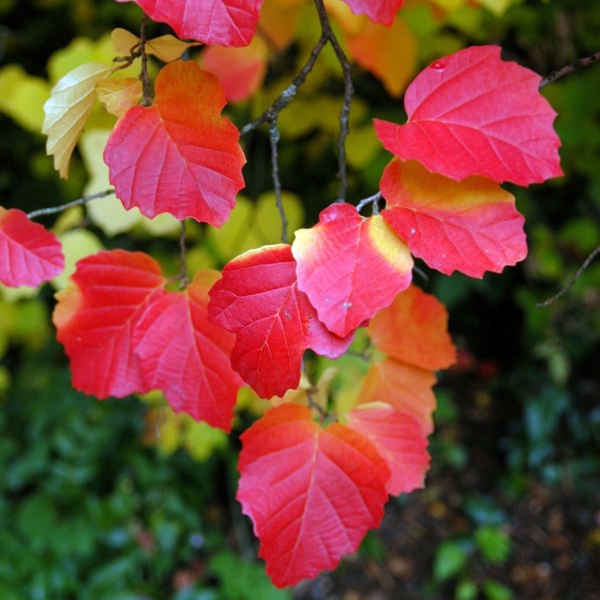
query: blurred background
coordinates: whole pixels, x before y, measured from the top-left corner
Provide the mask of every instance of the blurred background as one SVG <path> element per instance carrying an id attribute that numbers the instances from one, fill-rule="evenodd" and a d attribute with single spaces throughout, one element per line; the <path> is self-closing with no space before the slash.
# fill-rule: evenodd
<path id="1" fill-rule="evenodd" d="M 230 437 L 171 412 L 159 395 L 98 402 L 71 389 L 67 358 L 55 340 L 51 319 L 54 292 L 66 285 L 66 275 L 37 290 L 0 290 L 0 597 L 4 600 L 117 600 L 396 599 L 579 600 L 600 598 L 600 258 L 591 263 L 568 293 L 545 308 L 536 306 L 565 287 L 600 240 L 600 64 L 583 68 L 546 87 L 543 92 L 555 109 L 565 177 L 526 189 L 509 187 L 525 217 L 530 254 L 522 264 L 479 280 L 433 273 L 421 262 L 416 282 L 446 304 L 459 359 L 454 369 L 440 375 L 436 429 L 430 440 L 432 463 L 425 489 L 390 501 L 381 528 L 369 534 L 358 553 L 344 560 L 338 570 L 286 591 L 273 588 L 264 573 L 251 527 L 236 502 L 238 436 L 267 405 L 242 392 L 236 425 Z M 508 58 L 543 74 L 600 50 L 600 4 L 581 0 L 408 0 L 390 31 L 351 18 L 340 3 L 329 3 L 335 31 L 356 64 L 354 100 L 348 144 L 349 201 L 354 203 L 376 192 L 381 171 L 390 159 L 373 134 L 372 117 L 404 122 L 402 94 L 413 76 L 430 61 L 472 44 L 500 44 Z M 41 134 L 44 102 L 58 79 L 83 62 L 113 60 L 110 31 L 117 26 L 138 33 L 142 14 L 135 4 L 101 0 L 0 0 L 0 205 L 26 211 L 57 205 L 109 187 L 101 152 L 115 120 L 98 106 L 85 129 L 65 182 L 55 173 Z M 342 74 L 332 52 L 326 50 L 291 106 L 280 115 L 280 169 L 290 230 L 314 223 L 320 210 L 336 198 L 338 187 L 335 147 L 343 89 Z M 226 113 L 241 127 L 261 113 L 298 72 L 320 33 L 313 6 L 302 0 L 265 0 L 258 37 L 247 50 L 195 49 L 189 56 L 211 70 L 243 73 L 224 84 L 231 101 Z M 218 268 L 245 249 L 279 241 L 281 230 L 273 199 L 268 135 L 260 129 L 244 138 L 246 187 L 230 222 L 220 231 L 189 224 L 189 271 L 208 266 Z M 77 259 L 105 247 L 148 251 L 173 273 L 178 271 L 178 224 L 165 217 L 149 221 L 107 198 L 39 220 L 60 236 L 71 269 Z M 331 385 L 334 399 L 358 381 L 362 366 L 348 362 L 345 375 Z M 150 37 L 170 32 L 165 26 L 152 24 Z"/>

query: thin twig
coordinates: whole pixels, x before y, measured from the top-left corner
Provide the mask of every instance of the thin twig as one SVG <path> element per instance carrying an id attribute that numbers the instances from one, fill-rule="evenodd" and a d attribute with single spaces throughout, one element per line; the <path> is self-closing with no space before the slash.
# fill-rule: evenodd
<path id="1" fill-rule="evenodd" d="M 147 41 L 146 34 L 146 28 L 148 20 L 145 14 L 142 19 L 140 30 L 140 43 L 139 47 L 141 59 L 141 76 L 143 87 L 143 99 L 144 97 L 143 105 L 150 106 L 152 103 L 150 78 L 148 72 L 148 59 L 145 47 Z"/>
<path id="2" fill-rule="evenodd" d="M 600 60 L 600 51 L 587 57 L 577 60 L 562 68 L 553 71 L 547 76 L 542 79 L 539 85 L 540 90 L 548 84 L 557 80 L 558 79 L 579 69 L 590 65 Z"/>
<path id="3" fill-rule="evenodd" d="M 313 393 L 314 395 L 314 390 L 306 390 L 307 397 L 310 408 L 315 409 L 320 415 L 324 421 L 329 415 L 325 408 L 320 405 L 315 399 Z"/>
<path id="4" fill-rule="evenodd" d="M 538 307 L 545 308 L 559 299 L 569 292 L 583 273 L 598 254 L 600 254 L 600 246 L 597 246 L 587 257 L 584 262 L 578 270 L 570 283 L 555 295 L 543 302 L 535 304 Z"/>
<path id="5" fill-rule="evenodd" d="M 280 138 L 280 134 L 277 125 L 277 118 L 275 115 L 270 122 L 269 135 L 271 150 L 272 176 L 277 207 L 279 211 L 282 227 L 282 233 L 281 238 L 283 243 L 289 243 L 287 229 L 288 229 L 288 220 L 284 209 L 282 197 L 282 188 L 279 176 L 278 151 L 278 143 Z"/>
<path id="6" fill-rule="evenodd" d="M 179 243 L 180 249 L 180 274 L 178 278 L 179 282 L 179 289 L 185 289 L 189 283 L 189 279 L 187 274 L 186 253 L 187 255 L 186 240 L 186 223 L 185 219 L 181 220 L 180 231 Z"/>
<path id="7" fill-rule="evenodd" d="M 312 70 L 319 55 L 328 40 L 325 35 L 321 35 L 317 43 L 311 52 L 308 60 L 304 66 L 292 82 L 264 112 L 258 118 L 242 127 L 240 131 L 240 135 L 245 135 L 259 127 L 263 123 L 270 122 L 289 104 L 295 95 L 298 89 L 305 81 L 308 75 Z"/>
<path id="8" fill-rule="evenodd" d="M 360 201 L 356 207 L 357 211 L 360 212 L 367 204 L 373 203 L 375 207 L 382 198 L 381 192 L 377 192 L 377 193 Z"/>
<path id="9" fill-rule="evenodd" d="M 44 208 L 35 210 L 27 214 L 27 217 L 31 219 L 41 216 L 55 214 L 66 210 L 72 207 L 85 204 L 86 203 L 93 200 L 103 198 L 108 196 L 114 194 L 114 189 L 104 191 L 89 195 L 69 202 L 60 206 Z"/>
<path id="10" fill-rule="evenodd" d="M 346 140 L 349 134 L 349 117 L 354 89 L 352 81 L 352 67 L 349 61 L 341 47 L 332 29 L 327 12 L 324 5 L 323 0 L 314 0 L 317 10 L 323 34 L 326 36 L 334 51 L 342 69 L 344 78 L 344 99 L 340 115 L 340 130 L 338 140 L 338 176 L 340 180 L 340 186 L 338 197 L 338 202 L 344 202 L 348 185 L 347 174 Z"/>

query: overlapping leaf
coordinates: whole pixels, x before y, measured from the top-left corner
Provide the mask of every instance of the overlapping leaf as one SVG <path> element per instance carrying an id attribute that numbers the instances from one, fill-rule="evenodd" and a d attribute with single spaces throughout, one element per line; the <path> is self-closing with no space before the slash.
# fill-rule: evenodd
<path id="1" fill-rule="evenodd" d="M 0 281 L 7 286 L 14 287 L 26 286 L 35 287 L 61 273 L 65 265 L 65 261 L 60 243 L 56 237 L 41 225 L 31 221 L 24 212 L 17 209 L 7 210 L 0 206 Z"/>
<path id="2" fill-rule="evenodd" d="M 394 18 L 398 10 L 402 7 L 404 0 L 344 0 L 355 14 L 365 14 L 375 23 L 381 23 L 387 26 L 391 25 Z"/>
<path id="3" fill-rule="evenodd" d="M 117 250 L 101 252 L 80 261 L 68 287 L 56 295 L 57 302 L 52 319 L 57 329 L 57 339 L 63 345 L 70 360 L 74 388 L 102 399 L 108 396 L 122 397 L 132 393 L 150 391 L 151 387 L 144 379 L 140 366 L 139 358 L 132 350 L 132 338 L 135 327 L 149 302 L 164 293 L 160 266 L 150 257 L 144 254 Z"/>
<path id="4" fill-rule="evenodd" d="M 133 338 L 133 349 L 140 359 L 143 376 L 150 387 L 163 390 L 169 403 L 176 412 L 186 412 L 197 420 L 202 420 L 213 426 L 230 431 L 238 389 L 241 385 L 240 377 L 231 368 L 229 354 L 234 342 L 234 335 L 207 321 L 208 290 L 220 276 L 216 271 L 199 271 L 184 293 L 171 292 L 159 297 L 148 306 L 136 326 Z"/>
<path id="5" fill-rule="evenodd" d="M 432 371 L 447 368 L 454 364 L 456 351 L 447 331 L 448 314 L 444 306 L 432 295 L 424 292 L 416 286 L 411 286 L 405 291 L 397 295 L 392 304 L 378 312 L 368 325 L 368 332 L 374 345 L 381 351 L 392 357 L 409 364 Z"/>
<path id="6" fill-rule="evenodd" d="M 219 114 L 225 103 L 224 93 L 214 76 L 202 71 L 194 61 L 178 61 L 167 65 L 160 71 L 156 81 L 156 95 L 153 107 L 133 107 L 120 119 L 106 146 L 104 158 L 109 167 L 111 183 L 115 186 L 116 192 L 126 208 L 137 206 L 143 214 L 151 218 L 166 211 L 179 219 L 189 217 L 218 226 L 224 223 L 235 203 L 235 195 L 244 185 L 241 169 L 245 159 L 238 142 L 239 132 L 231 122 Z"/>
<path id="7" fill-rule="evenodd" d="M 388 207 L 382 214 L 387 222 L 409 246 L 413 255 L 424 260 L 429 266 L 449 275 L 456 269 L 472 277 L 482 277 L 486 271 L 501 272 L 505 266 L 513 265 L 527 256 L 526 236 L 523 230 L 524 218 L 515 207 L 514 197 L 494 182 L 480 177 L 472 177 L 459 182 L 440 175 L 430 173 L 418 163 L 413 161 L 404 163 L 394 158 L 383 173 L 380 187 Z"/>
<path id="8" fill-rule="evenodd" d="M 320 213 L 320 222 L 312 228 L 297 231 L 292 250 L 297 263 L 298 288 L 307 294 L 312 305 L 316 308 L 321 322 L 336 335 L 346 336 L 371 317 L 381 308 L 390 304 L 396 294 L 410 284 L 413 261 L 404 242 L 397 237 L 380 216 L 362 218 L 353 206 L 344 203 L 332 205 Z"/>
<path id="9" fill-rule="evenodd" d="M 208 44 L 217 44 L 227 46 L 243 46 L 249 43 L 255 32 L 262 0 L 213 0 L 209 2 L 198 0 L 134 0 L 152 20 L 166 23 L 171 26 L 178 36 L 183 39 L 190 38 Z M 130 0 L 116 0 L 121 3 Z"/>
<path id="10" fill-rule="evenodd" d="M 384 146 L 402 160 L 418 160 L 430 171 L 458 180 L 478 174 L 498 182 L 508 181 L 521 185 L 527 185 L 562 175 L 558 152 L 560 142 L 552 127 L 556 113 L 538 91 L 540 77 L 533 72 L 514 63 L 505 62 L 500 59 L 500 48 L 495 46 L 469 47 L 434 63 L 418 75 L 408 88 L 404 98 L 409 121 L 403 126 L 380 120 L 374 121 L 377 133 Z"/>
<path id="11" fill-rule="evenodd" d="M 409 414 L 400 412 L 388 404 L 382 403 L 376 403 L 369 405 L 362 405 L 349 413 L 347 417 L 348 426 L 362 434 L 374 445 L 378 452 L 386 461 L 390 469 L 391 475 L 386 487 L 389 494 L 394 496 L 403 493 L 409 493 L 415 489 L 423 487 L 425 474 L 428 469 L 430 460 L 427 450 L 427 437 L 423 432 L 418 420 Z"/>
<path id="12" fill-rule="evenodd" d="M 54 166 L 62 178 L 67 178 L 69 164 L 71 155 L 96 100 L 96 82 L 106 78 L 114 69 L 102 63 L 86 63 L 73 70 L 59 80 L 52 90 L 51 95 L 44 105 L 45 117 L 42 132 L 48 136 L 46 147 L 47 155 L 54 155 Z"/>
<path id="13" fill-rule="evenodd" d="M 242 504 L 244 512 L 253 520 L 255 532 L 261 540 L 260 554 L 266 561 L 267 571 L 275 585 L 281 587 L 294 584 L 305 578 L 313 577 L 323 570 L 334 568 L 343 554 L 355 551 L 368 529 L 378 526 L 383 514 L 383 507 L 387 499 L 386 485 L 390 475 L 389 467 L 370 442 L 362 435 L 343 425 L 333 424 L 323 429 L 313 422 L 308 408 L 291 404 L 284 404 L 271 410 L 242 435 L 243 447 L 238 465 L 241 475 L 237 497 Z"/>
<path id="14" fill-rule="evenodd" d="M 296 265 L 289 245 L 279 244 L 247 252 L 228 263 L 223 270 L 223 276 L 210 291 L 211 300 L 208 306 L 208 320 L 236 334 L 236 341 L 231 353 L 231 363 L 233 367 L 258 395 L 264 398 L 283 395 L 286 390 L 296 388 L 299 382 L 302 355 L 308 346 L 322 354 L 335 358 L 346 350 L 351 340 L 339 338 L 319 324 L 316 313 L 305 295 L 297 289 L 296 276 Z"/>
<path id="15" fill-rule="evenodd" d="M 180 58 L 184 52 L 199 44 L 195 42 L 188 42 L 180 40 L 172 35 L 169 34 L 146 40 L 145 47 L 145 53 L 148 55 L 153 55 L 165 63 L 172 62 Z M 117 28 L 112 31 L 111 36 L 113 46 L 116 52 L 124 56 L 129 56 L 133 50 L 140 44 L 140 38 L 124 29 Z"/>

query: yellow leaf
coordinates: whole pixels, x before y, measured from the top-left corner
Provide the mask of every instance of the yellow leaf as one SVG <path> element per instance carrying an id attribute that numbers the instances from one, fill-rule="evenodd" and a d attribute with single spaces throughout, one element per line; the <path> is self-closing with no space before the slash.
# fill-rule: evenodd
<path id="1" fill-rule="evenodd" d="M 185 419 L 184 440 L 184 446 L 191 457 L 198 462 L 206 460 L 217 450 L 228 445 L 228 436 L 224 431 L 212 427 L 205 422 L 196 422 L 187 415 L 183 415 Z"/>
<path id="2" fill-rule="evenodd" d="M 126 30 L 121 28 L 115 28 L 111 33 L 111 41 L 115 52 L 121 56 L 129 56 L 140 42 L 140 38 Z"/>
<path id="3" fill-rule="evenodd" d="M 111 78 L 98 81 L 96 85 L 96 92 L 99 100 L 107 112 L 117 117 L 121 117 L 130 108 L 138 104 L 142 96 L 142 83 L 139 79 L 131 78 Z"/>
<path id="4" fill-rule="evenodd" d="M 0 110 L 25 128 L 36 133 L 40 132 L 44 117 L 43 105 L 50 92 L 50 85 L 41 78 L 30 76 L 19 65 L 8 65 L 0 69 Z"/>
<path id="5" fill-rule="evenodd" d="M 200 45 L 200 42 L 187 42 L 180 40 L 172 35 L 168 34 L 147 41 L 146 46 L 146 53 L 156 56 L 160 60 L 166 63 L 174 61 L 180 58 L 182 54 L 192 47 Z"/>
<path id="6" fill-rule="evenodd" d="M 60 79 L 53 89 L 50 97 L 44 105 L 45 117 L 42 132 L 48 136 L 46 147 L 47 155 L 54 155 L 54 168 L 58 170 L 61 177 L 66 178 L 71 155 L 96 100 L 96 82 L 105 78 L 114 70 L 102 63 L 87 63 L 78 67 Z"/>
<path id="7" fill-rule="evenodd" d="M 432 3 L 439 7 L 448 12 L 454 11 L 463 6 L 464 6 L 467 0 L 432 0 Z"/>
<path id="8" fill-rule="evenodd" d="M 514 0 L 478 0 L 481 5 L 487 8 L 497 16 L 502 16 L 511 5 L 514 4 Z"/>
<path id="9" fill-rule="evenodd" d="M 77 229 L 67 232 L 59 237 L 62 244 L 63 250 L 65 257 L 65 270 L 51 281 L 52 286 L 57 290 L 61 290 L 67 286 L 69 277 L 75 272 L 75 264 L 78 260 L 95 253 L 103 249 L 101 242 L 95 235 L 86 230 L 81 229 Z"/>
<path id="10" fill-rule="evenodd" d="M 265 0 L 262 6 L 260 16 L 260 26 L 258 34 L 262 36 L 267 43 L 275 46 L 278 51 L 284 50 L 293 40 L 299 20 L 301 10 L 305 4 L 304 0 Z"/>

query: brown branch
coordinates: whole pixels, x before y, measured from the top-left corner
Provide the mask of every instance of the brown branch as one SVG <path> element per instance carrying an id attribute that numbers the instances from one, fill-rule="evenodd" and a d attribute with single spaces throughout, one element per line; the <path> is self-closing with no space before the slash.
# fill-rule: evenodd
<path id="1" fill-rule="evenodd" d="M 278 151 L 278 143 L 280 138 L 280 134 L 277 125 L 277 118 L 275 115 L 270 122 L 269 137 L 271 148 L 272 176 L 277 207 L 279 212 L 282 225 L 282 233 L 281 238 L 283 243 L 289 243 L 287 231 L 288 225 L 288 220 L 284 209 L 282 197 L 282 188 L 279 176 Z"/>
<path id="2" fill-rule="evenodd" d="M 349 117 L 354 89 L 352 81 L 352 67 L 340 45 L 332 29 L 327 12 L 324 5 L 323 0 L 314 0 L 318 14 L 323 34 L 331 45 L 342 68 L 344 79 L 344 99 L 340 115 L 340 130 L 338 140 L 338 176 L 340 180 L 340 186 L 338 197 L 338 202 L 344 202 L 348 185 L 347 174 L 346 140 L 349 134 Z"/>
<path id="3" fill-rule="evenodd" d="M 186 223 L 185 218 L 181 220 L 179 241 L 180 253 L 180 273 L 177 279 L 179 280 L 179 289 L 181 290 L 186 288 L 190 281 L 187 272 L 186 256 L 187 252 L 186 243 Z"/>
<path id="4" fill-rule="evenodd" d="M 148 21 L 147 17 L 144 13 L 140 29 L 140 41 L 139 48 L 141 59 L 141 78 L 143 86 L 143 99 L 144 97 L 143 106 L 150 106 L 152 103 L 151 87 L 150 78 L 148 72 L 148 59 L 145 47 L 147 41 L 146 34 L 146 29 Z"/>
<path id="5" fill-rule="evenodd" d="M 55 214 L 66 210 L 72 207 L 85 204 L 86 203 L 93 200 L 103 198 L 108 196 L 114 194 L 114 189 L 104 191 L 89 195 L 69 202 L 60 206 L 44 208 L 27 213 L 27 218 L 32 219 L 41 216 Z"/>
<path id="6" fill-rule="evenodd" d="M 543 302 L 535 304 L 538 307 L 544 308 L 555 302 L 568 293 L 589 265 L 600 252 L 600 246 L 597 246 L 587 257 L 572 279 L 570 283 L 555 295 Z"/>
<path id="7" fill-rule="evenodd" d="M 600 51 L 587 57 L 577 60 L 562 68 L 553 71 L 548 75 L 542 79 L 539 85 L 539 89 L 540 89 L 562 77 L 579 69 L 590 65 L 600 60 Z"/>

